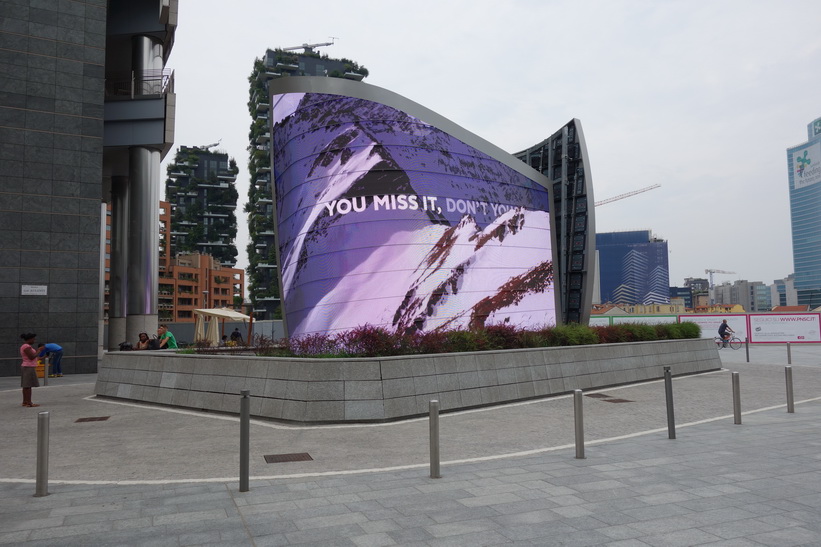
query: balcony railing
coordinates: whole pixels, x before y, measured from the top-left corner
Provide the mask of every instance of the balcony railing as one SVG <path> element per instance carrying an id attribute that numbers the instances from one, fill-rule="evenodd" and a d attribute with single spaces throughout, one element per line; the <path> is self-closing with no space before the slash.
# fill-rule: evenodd
<path id="1" fill-rule="evenodd" d="M 174 74 L 173 70 L 165 68 L 163 69 L 151 69 L 115 74 L 105 80 L 105 94 L 107 98 L 115 98 L 134 99 L 134 97 L 163 95 L 174 92 Z"/>

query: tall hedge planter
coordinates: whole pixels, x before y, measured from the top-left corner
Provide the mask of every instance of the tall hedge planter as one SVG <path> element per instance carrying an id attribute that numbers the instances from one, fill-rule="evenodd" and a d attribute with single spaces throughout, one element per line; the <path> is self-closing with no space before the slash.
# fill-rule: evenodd
<path id="1" fill-rule="evenodd" d="M 591 389 L 663 378 L 663 366 L 670 366 L 674 376 L 721 369 L 721 364 L 715 344 L 710 338 L 663 341 L 378 358 L 333 359 L 283 358 L 184 354 L 145 351 L 107 353 L 99 369 L 95 393 L 99 396 L 228 413 L 239 413 L 240 391 L 247 389 L 251 391 L 251 414 L 256 417 L 302 423 L 380 422 L 427 414 L 430 399 L 438 399 L 442 410 L 456 410 L 561 394 L 578 389 Z"/>

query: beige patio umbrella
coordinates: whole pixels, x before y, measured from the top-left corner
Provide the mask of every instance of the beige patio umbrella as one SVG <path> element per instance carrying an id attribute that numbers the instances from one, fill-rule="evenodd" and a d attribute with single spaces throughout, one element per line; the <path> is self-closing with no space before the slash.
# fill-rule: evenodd
<path id="1" fill-rule="evenodd" d="M 220 341 L 219 320 L 241 321 L 246 322 L 250 320 L 250 316 L 235 311 L 229 308 L 217 308 L 213 309 L 200 309 L 194 310 L 195 320 L 195 338 L 197 341 L 202 340 L 207 340 L 211 346 L 218 346 Z M 208 319 L 208 324 L 207 333 L 204 323 Z"/>

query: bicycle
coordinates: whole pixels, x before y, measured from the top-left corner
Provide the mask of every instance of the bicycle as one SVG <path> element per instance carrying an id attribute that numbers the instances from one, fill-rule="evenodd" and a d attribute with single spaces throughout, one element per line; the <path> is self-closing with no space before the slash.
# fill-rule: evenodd
<path id="1" fill-rule="evenodd" d="M 734 336 L 725 340 L 718 336 L 715 336 L 714 340 L 719 350 L 723 348 L 728 346 L 734 350 L 738 350 L 742 347 L 743 343 L 738 337 Z"/>

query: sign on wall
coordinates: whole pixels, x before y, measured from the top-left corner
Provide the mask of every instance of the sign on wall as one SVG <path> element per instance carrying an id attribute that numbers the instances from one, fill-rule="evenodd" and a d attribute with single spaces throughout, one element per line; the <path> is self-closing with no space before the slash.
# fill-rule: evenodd
<path id="1" fill-rule="evenodd" d="M 680 322 L 688 321 L 698 324 L 701 328 L 701 338 L 713 338 L 717 336 L 719 327 L 726 318 L 730 328 L 734 331 L 734 335 L 743 341 L 748 336 L 747 327 L 747 319 L 746 315 L 740 314 L 691 315 L 679 315 Z"/>
<path id="2" fill-rule="evenodd" d="M 21 296 L 47 296 L 48 289 L 48 285 L 21 285 Z"/>
<path id="3" fill-rule="evenodd" d="M 756 343 L 776 343 L 795 342 L 799 343 L 816 342 L 821 342 L 821 314 L 815 313 L 805 314 L 749 314 L 750 328 L 750 341 Z"/>
<path id="4" fill-rule="evenodd" d="M 821 179 L 821 142 L 816 142 L 806 146 L 792 149 L 792 164 L 791 168 L 794 176 L 794 189 L 800 189 L 818 183 Z"/>

